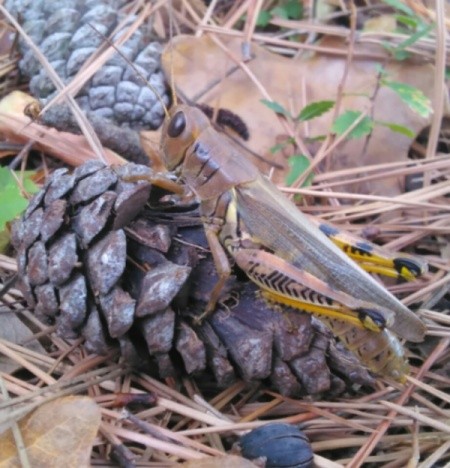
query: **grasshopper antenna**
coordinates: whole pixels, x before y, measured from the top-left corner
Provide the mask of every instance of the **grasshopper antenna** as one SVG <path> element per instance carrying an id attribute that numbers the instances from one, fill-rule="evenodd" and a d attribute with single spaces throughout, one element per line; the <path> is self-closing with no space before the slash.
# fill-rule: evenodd
<path id="1" fill-rule="evenodd" d="M 172 101 L 175 107 L 178 104 L 177 99 L 177 94 L 175 88 L 174 70 L 173 49 L 173 17 L 172 13 L 173 9 L 173 4 L 172 0 L 170 0 L 169 5 L 170 10 L 169 13 L 169 29 L 170 51 L 170 82 L 172 98 Z"/>

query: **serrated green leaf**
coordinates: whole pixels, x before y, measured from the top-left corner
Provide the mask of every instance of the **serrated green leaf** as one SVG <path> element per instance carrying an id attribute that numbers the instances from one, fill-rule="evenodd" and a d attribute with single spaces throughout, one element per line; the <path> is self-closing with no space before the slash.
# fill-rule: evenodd
<path id="1" fill-rule="evenodd" d="M 284 116 L 287 118 L 291 118 L 290 114 L 283 106 L 278 103 L 274 101 L 269 101 L 265 99 L 262 99 L 261 102 L 276 113 Z"/>
<path id="2" fill-rule="evenodd" d="M 288 18 L 296 20 L 301 19 L 303 15 L 303 3 L 298 0 L 288 0 L 285 5 L 284 8 L 288 16 Z"/>
<path id="3" fill-rule="evenodd" d="M 0 167 L 0 232 L 4 230 L 7 222 L 10 222 L 24 211 L 28 204 L 27 199 L 23 196 L 13 172 L 9 169 L 4 167 Z M 34 175 L 34 171 L 26 171 L 22 173 L 23 179 L 23 186 L 26 191 L 30 193 L 36 193 L 40 188 L 30 179 Z"/>
<path id="4" fill-rule="evenodd" d="M 285 8 L 281 6 L 279 6 L 274 8 L 270 11 L 273 16 L 277 16 L 283 19 L 288 19 L 288 14 Z"/>
<path id="5" fill-rule="evenodd" d="M 284 19 L 301 19 L 303 14 L 303 7 L 302 3 L 298 0 L 287 0 L 286 2 L 271 9 L 270 12 L 273 16 L 277 16 Z"/>
<path id="6" fill-rule="evenodd" d="M 256 24 L 257 27 L 266 27 L 269 23 L 272 17 L 272 15 L 269 11 L 265 10 L 261 10 L 258 15 L 257 17 Z"/>
<path id="7" fill-rule="evenodd" d="M 17 183 L 16 182 L 11 170 L 7 168 L 3 167 L 0 166 L 0 190 L 8 186 L 9 185 L 14 185 Z"/>
<path id="8" fill-rule="evenodd" d="M 328 101 L 318 101 L 311 103 L 303 108 L 299 114 L 296 120 L 302 121 L 306 121 L 320 116 L 329 111 L 334 105 L 336 101 Z"/>
<path id="9" fill-rule="evenodd" d="M 342 135 L 347 132 L 350 127 L 359 119 L 362 113 L 358 111 L 347 111 L 337 117 L 332 126 L 332 131 L 338 135 Z M 347 136 L 348 139 L 353 139 L 360 138 L 367 135 L 372 131 L 373 125 L 373 121 L 369 117 L 365 116 L 350 132 Z"/>
<path id="10" fill-rule="evenodd" d="M 18 185 L 9 185 L 1 190 L 0 191 L 0 205 L 2 208 L 0 211 L 0 231 L 4 230 L 7 222 L 11 221 L 24 211 L 28 204 L 28 202 L 21 194 Z"/>
<path id="11" fill-rule="evenodd" d="M 32 179 L 32 176 L 36 173 L 33 171 L 25 171 L 24 173 L 23 186 L 26 192 L 30 194 L 34 194 L 38 192 L 40 189 L 40 187 L 36 185 Z"/>
<path id="12" fill-rule="evenodd" d="M 384 126 L 388 128 L 394 132 L 401 134 L 410 138 L 415 138 L 416 134 L 415 132 L 407 127 L 397 124 L 391 122 L 379 121 L 378 120 L 374 123 Z"/>
<path id="13" fill-rule="evenodd" d="M 383 0 L 383 2 L 395 9 L 404 13 L 409 16 L 416 16 L 413 10 L 410 8 L 400 0 Z"/>
<path id="14" fill-rule="evenodd" d="M 302 174 L 307 170 L 310 164 L 308 158 L 304 155 L 295 155 L 288 158 L 288 163 L 290 167 L 290 171 L 285 178 L 285 184 L 290 187 L 300 176 Z"/>
<path id="15" fill-rule="evenodd" d="M 314 179 L 314 173 L 310 173 L 305 180 L 301 185 L 301 189 L 302 188 L 310 187 L 311 186 Z"/>
<path id="16" fill-rule="evenodd" d="M 381 83 L 395 92 L 405 104 L 407 104 L 410 108 L 412 110 L 422 117 L 426 118 L 429 117 L 432 112 L 432 107 L 430 99 L 419 89 L 402 82 L 398 82 L 386 79 L 382 79 Z"/>
<path id="17" fill-rule="evenodd" d="M 29 193 L 35 193 L 39 191 L 39 187 L 32 181 L 32 177 L 34 176 L 36 172 L 31 170 L 25 171 L 17 172 L 17 178 L 15 176 L 13 171 L 5 167 L 0 167 L 0 191 L 4 188 L 9 185 L 17 185 L 17 179 L 21 180 L 22 178 L 22 182 L 25 190 Z"/>

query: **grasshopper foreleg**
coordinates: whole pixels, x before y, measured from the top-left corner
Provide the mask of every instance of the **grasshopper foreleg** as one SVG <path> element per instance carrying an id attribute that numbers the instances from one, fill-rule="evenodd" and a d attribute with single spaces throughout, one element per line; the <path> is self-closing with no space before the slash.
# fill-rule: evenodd
<path id="1" fill-rule="evenodd" d="M 140 165 L 129 164 L 125 166 L 113 166 L 113 170 L 120 176 L 123 181 L 133 183 L 141 181 L 144 181 L 172 193 L 179 195 L 184 194 L 184 187 L 174 180 L 169 173 L 159 172 L 155 172 L 152 168 Z"/>

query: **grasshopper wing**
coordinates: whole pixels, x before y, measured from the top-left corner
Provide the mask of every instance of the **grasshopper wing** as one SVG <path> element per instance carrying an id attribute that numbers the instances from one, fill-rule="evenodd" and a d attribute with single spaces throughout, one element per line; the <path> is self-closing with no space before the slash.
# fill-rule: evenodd
<path id="1" fill-rule="evenodd" d="M 328 285 L 339 294 L 341 292 L 370 306 L 376 312 L 382 316 L 387 326 L 400 336 L 410 341 L 422 341 L 426 330 L 422 321 L 339 249 L 315 226 L 298 209 L 295 205 L 282 195 L 275 186 L 261 176 L 256 180 L 236 186 L 235 191 L 236 201 L 241 220 L 252 237 L 264 246 L 299 269 L 315 276 Z M 355 304 L 343 304 L 351 308 Z"/>

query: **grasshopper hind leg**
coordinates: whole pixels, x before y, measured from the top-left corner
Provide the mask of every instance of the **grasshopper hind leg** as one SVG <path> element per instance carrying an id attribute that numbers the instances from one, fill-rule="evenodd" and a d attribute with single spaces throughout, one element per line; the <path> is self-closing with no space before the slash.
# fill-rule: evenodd
<path id="1" fill-rule="evenodd" d="M 320 230 L 342 250 L 351 258 L 357 262 L 362 268 L 371 273 L 377 273 L 389 277 L 411 281 L 427 272 L 427 266 L 425 262 L 413 256 L 407 254 L 395 252 L 391 252 L 357 236 L 344 232 L 329 224 L 316 222 Z"/>
<path id="2" fill-rule="evenodd" d="M 211 252 L 216 270 L 218 274 L 219 278 L 217 281 L 210 294 L 210 298 L 203 313 L 194 320 L 199 324 L 213 312 L 220 298 L 220 296 L 231 273 L 231 267 L 226 252 L 222 247 L 218 238 L 216 231 L 212 228 L 205 225 L 205 233 Z"/>
<path id="3" fill-rule="evenodd" d="M 341 291 L 337 290 L 319 278 L 291 264 L 285 260 L 267 251 L 251 248 L 239 248 L 232 253 L 237 264 L 247 275 L 251 280 L 261 287 L 266 298 L 290 306 L 302 309 L 311 313 L 341 319 L 351 323 L 355 326 L 363 327 L 378 333 L 387 325 L 383 311 L 374 304 L 359 300 Z"/>

